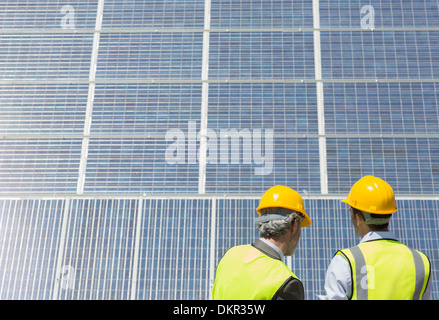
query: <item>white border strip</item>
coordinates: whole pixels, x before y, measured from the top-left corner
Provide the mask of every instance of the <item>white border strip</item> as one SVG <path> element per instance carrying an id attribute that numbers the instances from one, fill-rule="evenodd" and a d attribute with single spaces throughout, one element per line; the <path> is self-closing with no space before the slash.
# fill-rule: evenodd
<path id="1" fill-rule="evenodd" d="M 104 5 L 104 0 L 99 0 L 97 9 L 97 13 L 92 52 L 89 74 L 89 87 L 84 126 L 84 137 L 82 143 L 81 156 L 78 175 L 77 194 L 83 194 L 84 190 L 86 169 L 88 155 L 89 139 L 90 131 L 91 129 L 92 113 L 94 101 L 95 87 L 95 81 L 97 66 L 97 61 L 99 48 L 100 36 L 100 32 L 102 28 L 103 11 Z"/>
<path id="2" fill-rule="evenodd" d="M 67 198 L 64 205 L 64 209 L 60 238 L 60 242 L 58 248 L 57 264 L 56 268 L 55 277 L 54 288 L 52 294 L 52 300 L 59 300 L 59 293 L 60 283 L 62 279 L 61 274 L 62 263 L 64 258 L 64 252 L 66 236 L 67 227 L 67 223 L 69 218 L 70 207 L 71 199 Z"/>
<path id="3" fill-rule="evenodd" d="M 201 109 L 200 138 L 199 157 L 198 156 L 199 166 L 199 177 L 198 194 L 205 194 L 206 170 L 207 134 L 208 102 L 209 86 L 208 79 L 209 57 L 210 28 L 211 12 L 211 0 L 205 0 L 204 22 L 203 41 L 202 64 L 202 86 Z"/>
<path id="4" fill-rule="evenodd" d="M 210 247 L 209 278 L 209 300 L 212 300 L 212 292 L 215 279 L 215 273 L 216 267 L 215 263 L 216 243 L 216 197 L 212 197 L 211 204 L 211 226 L 210 243 Z"/>
<path id="5" fill-rule="evenodd" d="M 325 135 L 324 101 L 323 86 L 322 77 L 321 54 L 320 31 L 319 0 L 313 0 L 313 25 L 314 29 L 313 33 L 314 43 L 314 54 L 316 89 L 318 125 L 318 135 Z M 321 194 L 328 194 L 327 164 L 326 137 L 319 137 L 319 152 L 320 172 Z"/>
<path id="6" fill-rule="evenodd" d="M 137 220 L 136 224 L 135 245 L 134 249 L 133 268 L 132 276 L 131 293 L 131 300 L 136 300 L 137 286 L 138 268 L 138 264 L 140 248 L 140 243 L 141 231 L 143 212 L 143 202 L 146 201 L 142 198 L 140 198 L 139 200 L 138 198 Z"/>
<path id="7" fill-rule="evenodd" d="M 88 200 L 101 199 L 139 199 L 139 194 L 126 194 L 120 193 L 118 194 L 97 194 L 75 195 L 0 195 L 0 200 L 23 200 L 27 199 L 46 200 L 54 200 L 59 199 L 66 200 L 70 199 L 71 200 L 75 199 L 79 200 L 84 199 Z M 231 194 L 207 194 L 201 195 L 193 193 L 195 194 L 150 194 L 147 196 L 142 196 L 141 199 L 158 199 L 162 200 L 177 199 L 213 199 L 213 198 L 221 200 L 233 199 L 260 200 L 262 195 L 263 194 L 239 194 L 235 193 Z M 346 198 L 348 191 L 343 194 L 314 194 L 302 195 L 303 200 L 340 200 Z M 403 194 L 394 196 L 396 200 L 439 200 L 439 194 Z"/>
<path id="8" fill-rule="evenodd" d="M 235 28 L 213 29 L 209 30 L 212 32 L 219 33 L 237 33 L 260 32 L 266 32 L 270 33 L 279 32 L 311 32 L 315 31 L 342 32 L 370 32 L 370 29 L 364 29 L 359 26 L 357 27 L 333 27 L 330 26 L 322 28 L 301 27 L 283 28 Z M 161 28 L 133 27 L 119 28 L 114 27 L 105 29 L 100 33 L 199 33 L 204 31 L 204 29 L 198 28 Z M 26 28 L 22 29 L 12 28 L 4 28 L 0 30 L 0 35 L 5 34 L 15 34 L 19 35 L 26 34 L 71 34 L 78 33 L 78 29 L 68 28 L 64 29 L 60 28 L 56 29 L 48 28 Z M 403 27 L 388 27 L 374 28 L 374 32 L 402 32 L 407 31 L 411 32 L 428 31 L 439 31 L 439 27 Z M 95 32 L 95 30 L 90 28 L 85 28 L 80 30 L 80 34 L 90 34 Z"/>

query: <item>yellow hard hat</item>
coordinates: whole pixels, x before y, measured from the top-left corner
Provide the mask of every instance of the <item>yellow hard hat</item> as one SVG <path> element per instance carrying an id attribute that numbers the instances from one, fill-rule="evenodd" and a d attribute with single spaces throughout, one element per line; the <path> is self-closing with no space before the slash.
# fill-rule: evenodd
<path id="1" fill-rule="evenodd" d="M 267 190 L 262 197 L 259 205 L 257 209 L 257 213 L 261 216 L 260 209 L 279 207 L 289 209 L 300 212 L 304 217 L 300 227 L 307 227 L 312 223 L 305 210 L 302 197 L 294 190 L 286 186 L 280 185 L 276 185 Z"/>
<path id="2" fill-rule="evenodd" d="M 380 178 L 368 175 L 363 177 L 353 185 L 346 199 L 342 200 L 342 202 L 346 203 L 350 206 L 359 210 L 375 214 L 391 214 L 397 211 L 397 208 L 395 204 L 395 196 L 392 187 L 386 182 Z"/>

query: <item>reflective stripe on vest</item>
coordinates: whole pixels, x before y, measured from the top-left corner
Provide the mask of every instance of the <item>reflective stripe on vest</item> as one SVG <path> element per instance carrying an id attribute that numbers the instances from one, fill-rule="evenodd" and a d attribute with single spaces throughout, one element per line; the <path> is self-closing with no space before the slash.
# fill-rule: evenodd
<path id="1" fill-rule="evenodd" d="M 352 294 L 351 299 L 365 300 L 370 299 L 412 299 L 417 300 L 421 299 L 427 285 L 430 273 L 430 263 L 427 257 L 423 254 L 415 250 L 409 248 L 397 241 L 391 240 L 376 240 L 362 243 L 352 248 L 339 251 L 350 263 L 352 274 Z"/>
<path id="2" fill-rule="evenodd" d="M 225 254 L 219 263 L 216 271 L 216 275 L 212 295 L 213 300 L 270 300 L 282 286 L 290 277 L 297 278 L 287 266 L 280 260 L 274 259 L 266 255 L 257 249 L 250 245 L 244 245 L 231 248 Z"/>

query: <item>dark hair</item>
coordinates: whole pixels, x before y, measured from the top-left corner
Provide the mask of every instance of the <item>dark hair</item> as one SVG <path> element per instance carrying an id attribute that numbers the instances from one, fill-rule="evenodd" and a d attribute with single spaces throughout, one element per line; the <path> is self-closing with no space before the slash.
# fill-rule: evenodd
<path id="1" fill-rule="evenodd" d="M 389 224 L 390 223 L 386 223 L 384 224 L 379 224 L 381 225 L 373 224 L 367 224 L 368 227 L 373 231 L 382 231 L 387 229 Z M 372 218 L 383 219 L 390 219 L 391 215 L 392 214 L 377 214 L 369 213 Z M 360 215 L 363 219 L 365 222 L 366 220 L 366 219 L 362 211 L 358 209 L 351 207 L 353 211 L 354 214 L 356 214 Z"/>

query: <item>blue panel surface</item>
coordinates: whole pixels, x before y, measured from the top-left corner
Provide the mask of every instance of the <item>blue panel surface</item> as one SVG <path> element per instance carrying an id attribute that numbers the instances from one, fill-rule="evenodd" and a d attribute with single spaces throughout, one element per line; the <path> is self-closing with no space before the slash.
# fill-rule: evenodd
<path id="1" fill-rule="evenodd" d="M 62 218 L 65 204 L 63 200 L 0 200 L 0 299 L 5 300 L 51 300 L 56 281 L 57 251 L 61 235 Z"/>
<path id="2" fill-rule="evenodd" d="M 93 43 L 93 34 L 67 34 L 44 34 L 12 35 L 8 34 L 0 35 L 0 60 L 4 61 L 0 70 L 0 78 L 3 80 L 21 80 L 25 79 L 36 80 L 61 80 L 69 79 L 71 80 L 88 79 L 90 68 L 90 62 Z"/>
<path id="3" fill-rule="evenodd" d="M 58 194 L 72 193 L 76 192 L 81 148 L 81 140 L 72 140 L 67 139 L 63 140 L 0 140 L 0 174 L 0 194 Z"/>
<path id="4" fill-rule="evenodd" d="M 199 128 L 201 114 L 201 84 L 160 84 L 158 85 L 100 85 L 96 86 L 91 132 L 95 134 L 165 134 L 170 130 L 182 130 L 188 135 L 188 126 L 192 121 Z"/>
<path id="5" fill-rule="evenodd" d="M 209 79 L 306 79 L 314 77 L 313 40 L 312 33 L 298 32 L 294 33 L 286 32 L 250 32 L 246 33 L 211 33 L 210 38 L 209 73 Z"/>
<path id="6" fill-rule="evenodd" d="M 204 0 L 151 0 L 145 1 L 127 0 L 123 1 L 115 0 L 106 0 L 103 16 L 103 28 L 107 29 L 116 28 L 173 28 L 177 29 L 184 28 L 203 28 L 204 22 Z"/>
<path id="7" fill-rule="evenodd" d="M 282 28 L 291 28 L 312 27 L 313 23 L 312 18 L 312 4 L 310 1 L 296 0 L 275 0 L 271 1 L 257 0 L 224 0 L 220 1 L 212 1 L 211 8 L 211 24 L 212 28 L 218 28 L 222 29 L 226 28 L 241 29 Z"/>
<path id="8" fill-rule="evenodd" d="M 361 28 L 361 19 L 364 19 L 364 25 L 370 25 L 369 17 L 373 13 L 373 25 L 377 28 L 406 28 L 439 27 L 439 5 L 436 0 L 424 0 L 420 1 L 414 0 L 395 1 L 389 0 L 371 0 L 366 2 L 358 0 L 319 0 L 320 12 L 320 21 L 321 27 L 344 28 Z"/>
<path id="9" fill-rule="evenodd" d="M 334 193 L 343 192 L 348 192 L 353 184 L 364 175 L 374 175 L 380 177 L 388 182 L 397 194 L 437 194 L 439 190 L 439 139 L 391 138 L 384 139 L 376 138 L 338 138 L 336 139 L 327 139 L 328 179 L 328 185 L 329 191 Z"/>
<path id="10" fill-rule="evenodd" d="M 316 93 L 316 88 L 314 84 L 245 84 L 210 84 L 209 89 L 209 102 L 208 127 L 218 132 L 222 129 L 226 130 L 233 129 L 273 129 L 276 134 L 286 133 L 290 134 L 318 133 L 318 127 Z"/>
<path id="11" fill-rule="evenodd" d="M 96 21 L 97 1 L 67 0 L 24 0 L 20 1 L 12 0 L 5 0 L 0 3 L 0 29 L 58 29 L 72 29 L 76 30 L 83 29 L 94 28 Z"/>
<path id="12" fill-rule="evenodd" d="M 84 129 L 84 124 L 87 100 L 88 86 L 84 85 L 2 85 L 0 88 L 0 134 L 81 134 Z"/>
<path id="13" fill-rule="evenodd" d="M 140 228 L 141 232 L 141 243 L 139 249 L 139 273 L 137 279 L 137 286 L 136 299 L 160 300 L 164 299 L 201 300 L 209 298 L 209 268 L 211 225 L 211 201 L 203 199 L 146 199 L 143 203 L 143 214 Z"/>
<path id="14" fill-rule="evenodd" d="M 439 31 L 362 31 L 358 32 L 348 31 L 340 32 L 321 32 L 322 78 L 327 79 L 426 79 L 439 78 Z"/>
<path id="15" fill-rule="evenodd" d="M 208 299 L 211 276 L 224 253 L 232 246 L 254 242 L 259 236 L 254 224 L 259 199 L 230 198 L 226 199 L 164 199 L 125 199 L 19 200 L 1 200 L 0 244 L 3 249 L 0 255 L 0 296 L 4 299 L 156 299 Z M 305 199 L 305 209 L 312 220 L 312 225 L 302 229 L 300 241 L 295 253 L 287 262 L 304 284 L 306 299 L 315 300 L 318 294 L 324 294 L 324 281 L 327 267 L 336 251 L 356 245 L 360 239 L 354 232 L 347 205 L 336 199 Z M 434 200 L 397 200 L 398 211 L 393 215 L 389 228 L 401 242 L 426 254 L 432 263 L 432 280 L 436 279 L 439 256 L 437 233 L 438 223 L 438 203 Z M 438 289 L 433 285 L 432 298 L 437 299 Z M 26 233 L 25 239 L 16 235 Z M 216 219 L 212 224 L 213 212 Z M 215 212 L 211 211 L 215 203 Z"/>
<path id="16" fill-rule="evenodd" d="M 162 79 L 183 80 L 196 79 L 201 80 L 202 32 L 198 33 L 105 33 L 101 35 L 100 40 L 99 55 L 97 65 L 96 79 Z"/>
<path id="17" fill-rule="evenodd" d="M 437 83 L 352 83 L 334 84 L 328 83 L 324 85 L 325 99 L 325 115 L 326 133 L 353 134 L 439 134 L 439 114 L 437 102 L 439 100 Z"/>
<path id="18" fill-rule="evenodd" d="M 206 193 L 261 193 L 276 184 L 284 184 L 303 192 L 320 193 L 319 161 L 318 152 L 318 139 L 275 138 L 271 140 L 267 138 L 266 131 L 262 131 L 264 139 L 260 144 L 253 134 L 250 138 L 230 139 L 217 139 L 217 156 L 209 154 L 207 158 L 206 177 Z M 228 157 L 224 156 L 225 152 L 221 148 L 221 140 L 229 150 Z M 272 153 L 267 145 L 272 143 Z"/>
<path id="19" fill-rule="evenodd" d="M 114 300 L 130 299 L 131 277 L 135 243 L 135 226 L 137 211 L 137 200 L 114 199 L 102 200 L 86 200 L 78 199 L 72 201 L 66 226 L 66 232 L 64 246 L 59 248 L 62 252 L 60 260 L 62 274 L 60 280 L 57 299 Z"/>
<path id="20" fill-rule="evenodd" d="M 198 165 L 195 160 L 191 164 L 189 160 L 188 149 L 184 149 L 183 163 L 171 163 L 174 157 L 170 156 L 171 161 L 166 158 L 166 151 L 175 142 L 152 138 L 150 139 L 91 139 L 89 147 L 85 192 L 92 193 L 132 192 L 147 193 L 156 192 L 160 193 L 167 192 L 173 193 L 178 192 L 198 192 Z M 198 148 L 195 141 L 195 153 Z"/>

